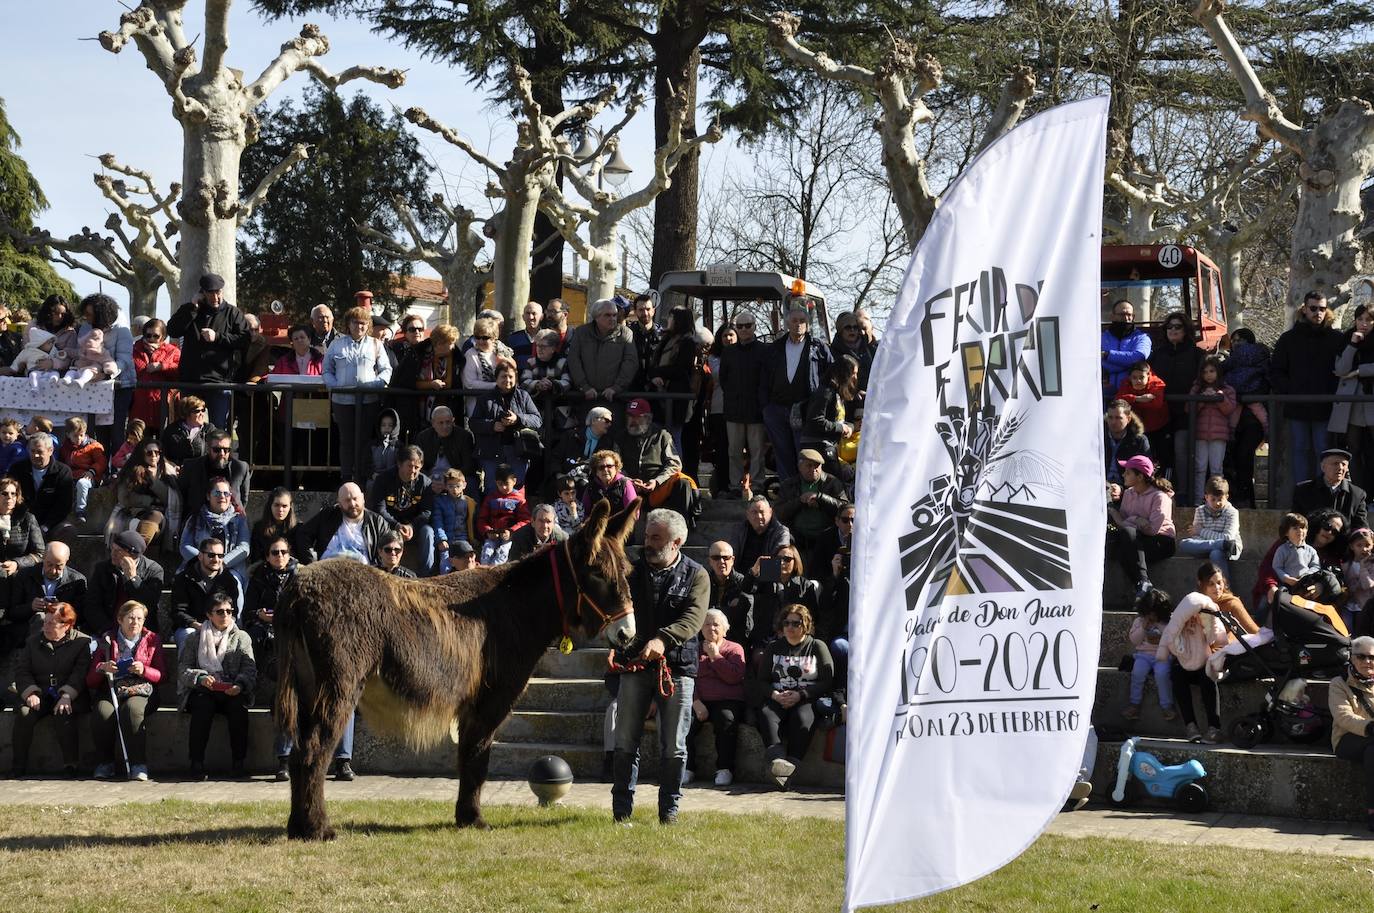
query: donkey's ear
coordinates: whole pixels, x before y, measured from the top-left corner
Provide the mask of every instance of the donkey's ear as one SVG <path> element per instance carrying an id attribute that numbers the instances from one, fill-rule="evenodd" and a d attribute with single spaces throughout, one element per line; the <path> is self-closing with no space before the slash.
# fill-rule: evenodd
<path id="1" fill-rule="evenodd" d="M 593 555 L 598 551 L 606 529 L 611 510 L 609 502 L 603 498 L 598 500 L 591 510 L 580 532 L 587 549 L 588 555 Z"/>
<path id="2" fill-rule="evenodd" d="M 610 517 L 607 526 L 606 535 L 618 541 L 623 545 L 629 538 L 633 530 L 641 508 L 642 498 L 638 498 L 624 507 L 617 513 Z"/>

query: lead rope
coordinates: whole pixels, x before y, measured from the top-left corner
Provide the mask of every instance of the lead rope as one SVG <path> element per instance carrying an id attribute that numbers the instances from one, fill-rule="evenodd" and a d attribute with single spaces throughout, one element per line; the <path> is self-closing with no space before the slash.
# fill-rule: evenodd
<path id="1" fill-rule="evenodd" d="M 624 664 L 617 662 L 615 658 L 615 652 L 613 649 L 608 655 L 608 667 L 610 671 L 616 673 L 639 672 L 644 671 L 649 668 L 650 664 L 656 663 L 658 667 L 658 693 L 666 699 L 672 697 L 675 691 L 675 686 L 665 656 L 660 656 L 657 660 L 646 662 L 637 660 Z"/>

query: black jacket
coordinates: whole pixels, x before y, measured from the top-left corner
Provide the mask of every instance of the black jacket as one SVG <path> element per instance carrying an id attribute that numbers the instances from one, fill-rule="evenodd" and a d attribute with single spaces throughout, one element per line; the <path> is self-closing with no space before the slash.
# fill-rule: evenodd
<path id="1" fill-rule="evenodd" d="M 720 355 L 719 377 L 715 380 L 722 391 L 723 413 L 726 421 L 736 423 L 762 423 L 759 391 L 765 367 L 766 344 L 755 339 L 747 343 L 740 343 L 724 348 Z"/>
<path id="2" fill-rule="evenodd" d="M 1153 344 L 1151 354 L 1148 360 L 1152 371 L 1164 381 L 1166 395 L 1177 394 L 1189 394 L 1193 385 L 1197 380 L 1204 354 L 1191 339 L 1173 346 L 1166 340 L 1156 339 Z M 1187 404 L 1183 402 L 1169 402 L 1172 429 L 1186 429 L 1187 417 Z"/>
<path id="3" fill-rule="evenodd" d="M 843 548 L 853 550 L 852 534 L 847 542 L 841 543 L 839 527 L 833 527 L 821 534 L 813 544 L 807 557 L 805 566 L 808 576 L 816 580 L 824 592 L 832 577 L 832 559 Z"/>
<path id="4" fill-rule="evenodd" d="M 179 377 L 182 381 L 231 383 L 237 380 L 250 335 L 249 328 L 242 312 L 235 306 L 226 302 L 214 311 L 209 311 L 192 302 L 182 305 L 167 323 L 167 333 L 169 337 L 182 339 Z M 200 336 L 200 329 L 212 329 L 216 337 L 213 342 L 205 343 Z"/>
<path id="5" fill-rule="evenodd" d="M 834 459 L 837 453 L 838 445 L 843 436 L 843 423 L 840 418 L 843 405 L 837 389 L 829 383 L 823 383 L 808 398 L 803 415 L 803 426 L 801 432 L 802 447 L 815 446 L 825 456 Z"/>
<path id="6" fill-rule="evenodd" d="M 779 499 L 775 510 L 776 518 L 791 531 L 794 519 L 803 510 L 808 509 L 801 501 L 803 481 L 800 476 L 794 476 L 781 484 Z M 816 500 L 812 506 L 821 511 L 833 521 L 840 507 L 849 501 L 843 482 L 836 476 L 822 471 Z"/>
<path id="7" fill-rule="evenodd" d="M 776 616 L 782 607 L 796 603 L 804 605 L 809 609 L 813 619 L 819 614 L 821 597 L 820 587 L 815 580 L 804 577 L 793 577 L 781 583 L 764 583 L 745 572 L 743 588 L 754 595 L 754 610 L 751 637 L 755 648 L 761 647 L 776 635 Z"/>
<path id="8" fill-rule="evenodd" d="M 1314 325 L 1299 317 L 1297 322 L 1277 339 L 1270 362 L 1270 381 L 1273 392 L 1281 394 L 1334 394 L 1338 384 L 1334 371 L 1335 361 L 1345 347 L 1345 336 L 1334 328 Z M 1283 405 L 1284 418 L 1305 421 L 1328 421 L 1331 411 L 1331 403 L 1289 403 Z"/>
<path id="9" fill-rule="evenodd" d="M 11 466 L 8 475 L 18 481 L 24 504 L 37 520 L 44 533 L 49 532 L 67 520 L 73 508 L 75 489 L 71 469 L 54 457 L 49 464 L 39 487 L 35 491 L 32 460 L 19 461 Z"/>
<path id="10" fill-rule="evenodd" d="M 783 547 L 792 544 L 793 540 L 790 531 L 775 514 L 762 533 L 755 533 L 752 527 L 747 520 L 740 521 L 733 533 L 727 537 L 736 555 L 736 567 L 746 570 L 751 569 L 756 559 L 762 556 L 774 556 Z"/>
<path id="11" fill-rule="evenodd" d="M 212 478 L 225 476 L 241 507 L 247 504 L 252 470 L 245 461 L 231 458 L 227 467 L 221 469 L 211 465 L 212 456 L 208 454 L 187 460 L 182 466 L 178 478 L 183 516 L 189 516 L 206 503 L 206 498 Z"/>
<path id="12" fill-rule="evenodd" d="M 164 571 L 160 564 L 144 555 L 137 558 L 134 578 L 124 578 L 112 560 L 106 558 L 95 565 L 87 584 L 85 608 L 82 617 L 81 627 L 97 637 L 114 627 L 118 607 L 126 601 L 133 600 L 142 603 L 148 610 L 145 625 L 149 630 L 158 631 L 158 609 L 164 586 Z"/>
<path id="13" fill-rule="evenodd" d="M 278 572 L 264 561 L 255 567 L 248 581 L 244 602 L 242 616 L 245 628 L 262 622 L 258 621 L 257 612 L 263 610 L 274 613 L 286 585 L 295 577 L 300 565 L 296 558 L 290 558 L 286 570 Z"/>
<path id="14" fill-rule="evenodd" d="M 1293 498 L 1293 511 L 1308 516 L 1323 508 L 1331 508 L 1341 513 L 1347 522 L 1344 527 L 1347 531 L 1367 527 L 1367 494 L 1363 489 L 1355 485 L 1347 478 L 1333 492 L 1321 476 L 1298 483 L 1295 487 Z"/>
<path id="15" fill-rule="evenodd" d="M 165 428 L 160 437 L 164 462 L 179 466 L 195 458 L 205 456 L 207 447 L 206 441 L 209 436 L 218 430 L 211 424 L 207 422 L 193 440 L 182 422 L 174 421 Z"/>
<path id="16" fill-rule="evenodd" d="M 718 580 L 714 574 L 709 574 L 710 592 L 708 608 L 716 609 L 724 613 L 729 624 L 727 638 L 746 647 L 749 645 L 753 622 L 753 596 L 743 590 L 744 580 L 743 575 L 738 572 L 733 572 L 724 580 Z"/>
<path id="17" fill-rule="evenodd" d="M 203 575 L 198 556 L 189 560 L 175 575 L 171 587 L 171 615 L 175 628 L 191 627 L 207 620 L 212 596 L 219 591 L 227 592 L 236 608 L 241 604 L 241 593 L 237 580 L 231 572 L 223 570 L 212 579 L 208 579 Z"/>
<path id="18" fill-rule="evenodd" d="M 504 460 L 504 447 L 514 445 L 519 430 L 523 428 L 538 430 L 542 427 L 542 416 L 527 391 L 516 387 L 506 394 L 496 390 L 486 391 L 477 399 L 470 421 L 470 427 L 474 436 L 477 459 L 483 460 Z M 494 423 L 508 411 L 515 413 L 519 425 L 498 432 Z"/>
<path id="19" fill-rule="evenodd" d="M 294 553 L 303 565 L 318 560 L 334 537 L 343 521 L 342 510 L 336 504 L 322 510 L 310 520 L 297 526 L 295 531 L 296 545 Z M 363 537 L 367 547 L 367 556 L 370 562 L 375 554 L 378 540 L 392 530 L 390 524 L 373 510 L 364 510 L 361 520 Z"/>
<path id="20" fill-rule="evenodd" d="M 41 562 L 21 569 L 13 581 L 8 609 L 9 620 L 16 623 L 30 620 L 35 614 L 32 609 L 33 600 L 43 596 L 43 566 Z M 92 631 L 80 615 L 86 603 L 87 583 L 86 577 L 69 565 L 63 569 L 57 581 L 54 597 L 56 601 L 68 603 L 79 613 L 78 626 L 88 634 Z"/>
<path id="21" fill-rule="evenodd" d="M 789 336 L 785 333 L 767 347 L 766 366 L 762 379 L 761 395 L 764 402 L 786 406 L 806 403 L 811 393 L 819 387 L 832 360 L 829 346 L 807 333 L 803 340 L 804 347 L 795 375 L 789 379 L 787 375 L 786 347 Z"/>
<path id="22" fill-rule="evenodd" d="M 512 534 L 508 559 L 514 561 L 529 555 L 542 546 L 536 542 L 536 534 L 533 523 L 528 523 Z M 555 523 L 550 534 L 550 542 L 559 543 L 566 541 L 567 533 Z"/>
<path id="23" fill-rule="evenodd" d="M 647 560 L 640 558 L 634 562 L 629 580 L 637 634 L 634 642 L 623 651 L 625 656 L 637 657 L 647 642 L 656 637 L 662 639 L 666 648 L 665 655 L 673 675 L 695 676 L 698 667 L 700 631 L 709 602 L 710 586 L 708 572 L 691 559 L 683 555 L 669 573 L 669 579 L 661 597 L 656 597 Z"/>
<path id="24" fill-rule="evenodd" d="M 442 454 L 451 467 L 462 470 L 467 478 L 471 479 L 476 471 L 475 446 L 472 433 L 462 423 L 461 410 L 459 410 L 454 428 L 447 438 L 440 437 L 433 427 L 426 427 L 412 438 L 412 442 L 421 448 L 424 455 L 423 469 L 426 474 L 433 477 L 433 470 L 438 457 Z"/>
<path id="25" fill-rule="evenodd" d="M 367 500 L 367 508 L 379 514 L 382 520 L 394 527 L 402 524 L 429 525 L 432 515 L 434 496 L 429 477 L 421 472 L 412 483 L 403 483 L 397 470 L 380 474 L 371 486 Z M 375 539 L 371 544 L 375 548 Z"/>

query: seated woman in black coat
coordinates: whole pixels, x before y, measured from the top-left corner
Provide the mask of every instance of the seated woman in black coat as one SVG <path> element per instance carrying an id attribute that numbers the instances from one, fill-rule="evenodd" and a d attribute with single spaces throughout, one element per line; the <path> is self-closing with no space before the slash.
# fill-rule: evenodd
<path id="1" fill-rule="evenodd" d="M 85 679 L 91 660 L 90 638 L 76 630 L 76 611 L 70 604 L 63 602 L 50 606 L 44 616 L 42 630 L 30 636 L 18 656 L 12 688 L 18 697 L 19 705 L 14 721 L 12 739 L 12 776 L 19 778 L 27 774 L 33 731 L 39 720 L 51 716 L 57 731 L 57 739 L 62 753 L 64 774 L 70 778 L 75 776 L 78 757 L 78 741 L 74 716 L 88 707 Z"/>
<path id="2" fill-rule="evenodd" d="M 824 642 L 812 636 L 813 628 L 812 614 L 805 605 L 789 604 L 779 613 L 778 624 L 783 635 L 772 640 L 759 658 L 759 675 L 756 701 L 769 775 L 784 789 L 807 751 L 816 723 L 815 701 L 830 695 L 834 670 L 829 651 Z"/>
<path id="3" fill-rule="evenodd" d="M 750 638 L 750 652 L 756 654 L 777 634 L 776 621 L 781 608 L 795 604 L 803 605 L 813 620 L 820 609 L 820 587 L 817 581 L 806 577 L 800 552 L 791 544 L 779 548 L 773 556 L 760 556 L 744 574 L 743 591 L 754 595 L 753 622 Z M 770 557 L 782 563 L 779 578 L 775 580 L 760 579 L 763 563 Z"/>
<path id="4" fill-rule="evenodd" d="M 856 358 L 843 354 L 829 366 L 824 380 L 811 395 L 806 405 L 801 436 L 801 449 L 816 449 L 825 458 L 824 467 L 826 472 L 839 477 L 847 483 L 854 479 L 854 467 L 837 459 L 840 441 L 854 433 L 854 423 L 847 417 L 846 404 L 857 400 L 860 366 Z"/>
<path id="5" fill-rule="evenodd" d="M 513 360 L 498 356 L 495 366 L 495 388 L 481 395 L 477 400 L 470 419 L 470 426 L 475 438 L 476 456 L 484 472 L 485 492 L 490 493 L 495 488 L 495 471 L 499 465 L 508 465 L 516 473 L 517 487 L 523 486 L 529 463 L 527 445 L 536 445 L 537 436 L 521 438 L 521 432 L 528 430 L 537 432 L 542 427 L 542 418 L 528 393 L 516 386 L 517 370 Z"/>
<path id="6" fill-rule="evenodd" d="M 275 647 L 273 637 L 274 613 L 285 587 L 294 579 L 300 564 L 291 554 L 291 542 L 287 535 L 279 534 L 270 538 L 264 549 L 264 559 L 253 568 L 247 586 L 242 615 L 244 629 L 250 636 L 259 670 L 268 677 L 275 678 Z"/>
<path id="7" fill-rule="evenodd" d="M 1107 407 L 1104 420 L 1105 424 L 1104 445 L 1106 464 L 1106 478 L 1109 483 L 1123 484 L 1122 470 L 1120 464 L 1133 456 L 1150 455 L 1150 444 L 1144 432 L 1143 424 L 1135 414 L 1130 404 L 1123 400 L 1113 400 Z"/>

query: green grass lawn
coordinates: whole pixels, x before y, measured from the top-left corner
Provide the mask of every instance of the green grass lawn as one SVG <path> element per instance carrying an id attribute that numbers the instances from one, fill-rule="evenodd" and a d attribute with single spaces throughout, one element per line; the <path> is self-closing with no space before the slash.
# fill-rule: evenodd
<path id="1" fill-rule="evenodd" d="M 26 911 L 322 911 L 542 911 L 565 910 L 683 913 L 838 911 L 843 877 L 843 830 L 840 822 L 686 812 L 677 828 L 660 828 L 648 809 L 632 829 L 613 826 L 605 811 L 488 807 L 489 833 L 460 832 L 451 826 L 452 805 L 438 802 L 331 802 L 330 811 L 341 838 L 331 844 L 301 845 L 284 840 L 285 803 L 210 805 L 170 801 L 103 808 L 0 807 L 0 910 Z M 1312 913 L 1367 910 L 1374 887 L 1368 861 L 1114 841 L 1045 837 L 1014 864 L 979 882 L 934 898 L 891 908 L 907 911 L 1084 911 L 1146 913 L 1291 910 Z"/>

